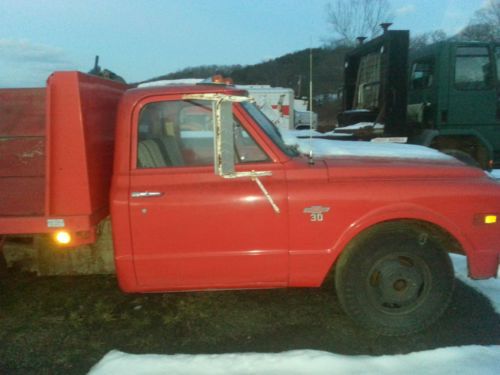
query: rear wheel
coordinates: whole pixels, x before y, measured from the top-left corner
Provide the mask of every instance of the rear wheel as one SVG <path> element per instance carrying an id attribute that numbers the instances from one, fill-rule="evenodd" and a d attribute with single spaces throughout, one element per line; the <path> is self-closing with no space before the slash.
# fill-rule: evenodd
<path id="1" fill-rule="evenodd" d="M 446 252 L 441 247 L 438 241 L 423 229 L 409 225 L 397 223 L 388 223 L 370 229 L 346 248 L 338 261 L 335 277 L 336 289 L 341 304 L 346 313 L 356 322 L 372 331 L 385 335 L 396 336 L 408 334 L 422 330 L 438 319 L 448 306 L 454 287 L 454 277 L 452 264 Z"/>

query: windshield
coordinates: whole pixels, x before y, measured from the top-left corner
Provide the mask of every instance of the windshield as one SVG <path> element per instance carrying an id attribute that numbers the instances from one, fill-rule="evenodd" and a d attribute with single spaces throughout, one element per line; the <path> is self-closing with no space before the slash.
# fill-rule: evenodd
<path id="1" fill-rule="evenodd" d="M 285 144 L 282 137 L 280 133 L 273 123 L 256 107 L 254 103 L 248 102 L 240 103 L 247 112 L 255 121 L 271 140 L 287 155 L 293 157 L 301 155 L 296 149 Z"/>

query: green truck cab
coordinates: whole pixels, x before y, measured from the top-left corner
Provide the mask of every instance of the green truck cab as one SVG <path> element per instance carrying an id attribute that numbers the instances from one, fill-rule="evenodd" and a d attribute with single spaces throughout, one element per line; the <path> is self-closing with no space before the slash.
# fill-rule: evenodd
<path id="1" fill-rule="evenodd" d="M 474 42 L 461 42 L 452 39 L 432 44 L 414 51 L 409 49 L 409 32 L 405 30 L 385 30 L 382 35 L 358 46 L 346 55 L 344 75 L 343 110 L 337 117 L 338 126 L 334 133 L 340 135 L 343 140 L 354 139 L 372 140 L 376 138 L 384 138 L 388 141 L 407 142 L 431 147 L 452 155 L 468 164 L 479 166 L 485 169 L 500 168 L 500 43 Z"/>
<path id="2" fill-rule="evenodd" d="M 464 42 L 444 41 L 427 46 L 410 57 L 410 77 L 408 91 L 408 126 L 413 129 L 413 143 L 422 144 L 454 154 L 460 158 L 472 158 L 483 168 L 500 167 L 500 84 L 499 80 L 500 64 L 500 43 Z"/>

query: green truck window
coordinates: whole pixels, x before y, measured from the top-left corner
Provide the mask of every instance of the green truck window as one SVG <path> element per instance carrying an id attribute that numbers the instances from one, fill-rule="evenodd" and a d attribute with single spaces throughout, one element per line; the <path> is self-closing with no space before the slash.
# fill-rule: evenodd
<path id="1" fill-rule="evenodd" d="M 490 58 L 487 47 L 457 47 L 456 53 L 455 72 L 455 87 L 459 90 L 477 90 L 486 89 L 491 86 L 491 74 L 492 68 Z"/>
<path id="2" fill-rule="evenodd" d="M 357 79 L 354 107 L 358 109 L 374 109 L 379 107 L 379 96 L 381 81 L 380 83 L 381 60 L 381 54 L 377 52 L 367 55 L 361 58 Z"/>
<path id="3" fill-rule="evenodd" d="M 411 84 L 411 89 L 421 89 L 431 87 L 434 79 L 434 61 L 419 61 L 414 63 L 412 67 Z"/>

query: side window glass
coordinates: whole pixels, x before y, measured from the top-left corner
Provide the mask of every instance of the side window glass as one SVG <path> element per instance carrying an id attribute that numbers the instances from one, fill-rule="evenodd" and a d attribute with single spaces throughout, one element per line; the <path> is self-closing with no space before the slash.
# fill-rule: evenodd
<path id="1" fill-rule="evenodd" d="M 233 122 L 234 130 L 234 139 L 237 162 L 240 163 L 247 163 L 268 161 L 269 159 L 267 156 L 247 132 L 238 120 L 235 117 Z"/>
<path id="2" fill-rule="evenodd" d="M 455 87 L 460 90 L 477 90 L 489 88 L 492 82 L 492 68 L 487 47 L 458 47 L 456 52 L 455 71 Z"/>
<path id="3" fill-rule="evenodd" d="M 362 57 L 360 62 L 356 85 L 355 102 L 355 109 L 373 109 L 379 107 L 379 96 L 381 81 L 380 83 L 381 61 L 381 53 L 375 52 Z"/>
<path id="4" fill-rule="evenodd" d="M 198 105 L 185 106 L 180 112 L 179 116 L 180 130 L 180 139 L 182 146 L 186 165 L 191 166 L 204 166 L 213 164 L 214 146 L 213 123 L 213 114 L 211 105 L 206 102 L 196 102 L 192 101 Z"/>
<path id="5" fill-rule="evenodd" d="M 434 79 L 434 65 L 433 61 L 419 61 L 414 63 L 412 67 L 411 80 L 411 89 L 422 89 L 427 88 L 432 86 Z"/>
<path id="6" fill-rule="evenodd" d="M 137 168 L 157 168 L 191 166 L 205 166 L 213 164 L 214 146 L 213 121 L 212 107 L 209 103 L 202 101 L 166 101 L 147 104 L 141 111 L 138 124 Z M 243 128 L 241 124 L 235 118 L 234 125 L 236 162 L 242 163 L 268 161 L 268 157 Z"/>

